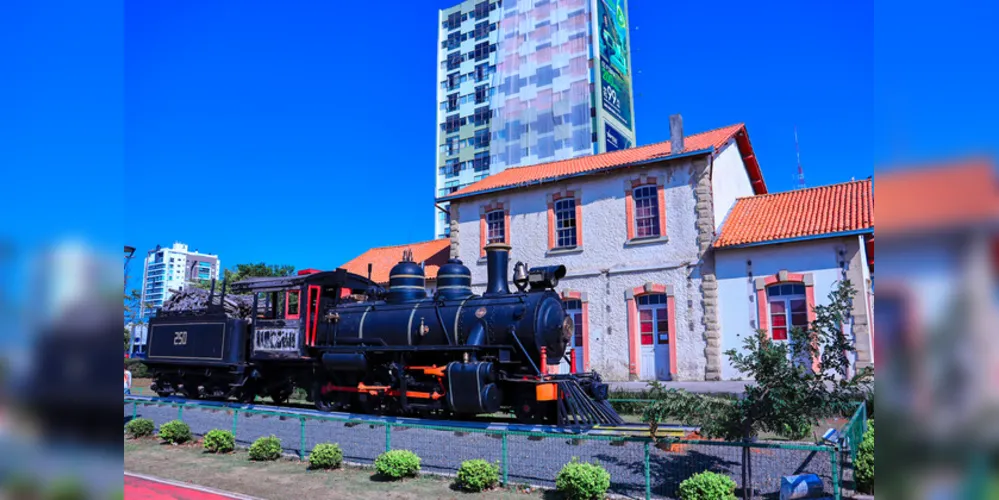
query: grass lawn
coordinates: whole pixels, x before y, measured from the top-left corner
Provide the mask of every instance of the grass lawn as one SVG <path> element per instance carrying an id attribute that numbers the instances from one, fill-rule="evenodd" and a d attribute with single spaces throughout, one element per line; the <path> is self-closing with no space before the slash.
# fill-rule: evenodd
<path id="1" fill-rule="evenodd" d="M 379 498 L 383 500 L 452 499 L 486 499 L 491 500 L 545 498 L 545 493 L 536 491 L 529 493 L 499 489 L 483 493 L 467 493 L 454 489 L 451 479 L 428 475 L 396 482 L 384 481 L 377 477 L 373 469 L 349 467 L 332 471 L 311 471 L 307 469 L 307 463 L 289 459 L 263 463 L 249 461 L 245 450 L 238 450 L 233 454 L 216 455 L 203 452 L 200 443 L 177 446 L 160 444 L 154 437 L 124 441 L 124 471 L 185 482 L 266 499 L 311 498 L 334 496 L 339 499 L 356 499 Z"/>

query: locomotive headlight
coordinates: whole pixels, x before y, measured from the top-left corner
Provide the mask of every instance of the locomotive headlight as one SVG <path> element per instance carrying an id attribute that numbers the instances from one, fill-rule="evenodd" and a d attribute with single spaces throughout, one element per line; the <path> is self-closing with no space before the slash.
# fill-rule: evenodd
<path id="1" fill-rule="evenodd" d="M 575 327 L 574 322 L 571 316 L 567 315 L 563 321 L 562 326 L 562 340 L 564 344 L 568 345 L 571 341 L 574 334 L 574 329 Z"/>

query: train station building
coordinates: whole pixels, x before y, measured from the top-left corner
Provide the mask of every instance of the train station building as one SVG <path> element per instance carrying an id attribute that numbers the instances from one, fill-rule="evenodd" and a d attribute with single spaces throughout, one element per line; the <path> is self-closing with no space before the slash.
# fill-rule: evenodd
<path id="1" fill-rule="evenodd" d="M 480 293 L 487 281 L 483 246 L 496 241 L 512 245 L 511 262 L 523 261 L 530 267 L 563 263 L 569 271 L 558 287 L 578 326 L 574 342 L 578 370 L 597 370 L 606 380 L 737 380 L 743 376 L 730 366 L 724 350 L 741 347 L 741 338 L 762 327 L 777 341 L 785 338 L 786 326 L 802 319 L 792 311 L 822 303 L 838 279 L 851 278 L 858 291 L 854 333 L 859 351 L 855 361 L 862 366 L 871 363 L 869 315 L 871 299 L 865 240 L 873 236 L 871 181 L 769 195 L 745 125 L 736 124 L 684 137 L 680 117 L 673 117 L 671 141 L 587 157 L 504 170 L 441 199 L 450 203 L 452 253 L 472 270 L 474 288 Z M 789 284 L 788 296 L 767 298 Z"/>

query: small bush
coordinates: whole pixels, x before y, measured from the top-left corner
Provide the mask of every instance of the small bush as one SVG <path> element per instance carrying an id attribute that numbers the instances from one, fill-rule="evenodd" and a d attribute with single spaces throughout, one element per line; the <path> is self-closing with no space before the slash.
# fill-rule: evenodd
<path id="1" fill-rule="evenodd" d="M 46 498 L 53 500 L 85 500 L 91 497 L 86 487 L 81 481 L 74 477 L 64 477 L 54 481 L 46 493 Z"/>
<path id="2" fill-rule="evenodd" d="M 863 439 L 858 448 L 856 463 L 854 465 L 854 475 L 859 490 L 870 493 L 874 490 L 874 467 L 875 463 L 874 452 L 874 430 L 873 419 L 869 423 L 869 429 L 864 433 Z"/>
<path id="3" fill-rule="evenodd" d="M 556 488 L 571 500 L 580 500 L 603 499 L 610 484 L 610 474 L 602 467 L 595 462 L 591 463 L 580 462 L 574 457 L 572 461 L 564 466 L 556 477 Z"/>
<path id="4" fill-rule="evenodd" d="M 129 421 L 125 426 L 126 432 L 133 438 L 138 438 L 152 435 L 155 428 L 153 421 L 146 418 L 136 418 Z"/>
<path id="5" fill-rule="evenodd" d="M 457 482 L 460 487 L 467 491 L 477 492 L 492 488 L 499 482 L 499 467 L 484 460 L 477 459 L 475 460 L 469 460 L 462 463 L 457 473 Z"/>
<path id="6" fill-rule="evenodd" d="M 159 431 L 159 437 L 164 441 L 168 443 L 178 444 L 183 443 L 192 439 L 192 436 L 190 428 L 187 424 L 179 420 L 173 420 L 161 425 Z"/>
<path id="7" fill-rule="evenodd" d="M 735 492 L 736 486 L 735 481 L 726 475 L 708 471 L 704 471 L 693 475 L 681 482 L 679 486 L 679 495 L 681 500 L 736 500 Z"/>
<path id="8" fill-rule="evenodd" d="M 148 378 L 150 375 L 148 368 L 140 359 L 131 358 L 124 361 L 125 368 L 129 370 L 132 374 L 133 379 L 142 378 Z"/>
<path id="9" fill-rule="evenodd" d="M 205 450 L 212 453 L 227 453 L 233 451 L 235 447 L 235 438 L 231 431 L 225 430 L 215 429 L 210 431 L 204 436 L 203 445 Z"/>
<path id="10" fill-rule="evenodd" d="M 343 457 L 343 453 L 338 444 L 320 443 L 315 446 L 309 456 L 309 465 L 310 469 L 335 469 L 341 466 Z"/>
<path id="11" fill-rule="evenodd" d="M 416 476 L 420 468 L 420 458 L 413 452 L 406 450 L 391 450 L 378 456 L 375 461 L 375 468 L 378 473 L 389 478 L 397 479 Z"/>
<path id="12" fill-rule="evenodd" d="M 282 450 L 281 443 L 277 436 L 271 436 L 258 438 L 251 446 L 249 450 L 249 456 L 251 460 L 260 461 L 271 461 L 276 460 L 281 456 Z"/>

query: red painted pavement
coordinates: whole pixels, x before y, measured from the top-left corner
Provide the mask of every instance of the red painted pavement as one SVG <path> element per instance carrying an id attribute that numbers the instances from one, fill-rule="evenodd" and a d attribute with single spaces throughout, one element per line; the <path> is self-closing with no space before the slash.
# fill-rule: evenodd
<path id="1" fill-rule="evenodd" d="M 200 491 L 193 489 L 125 475 L 124 480 L 124 498 L 130 500 L 231 500 L 233 497 Z"/>

